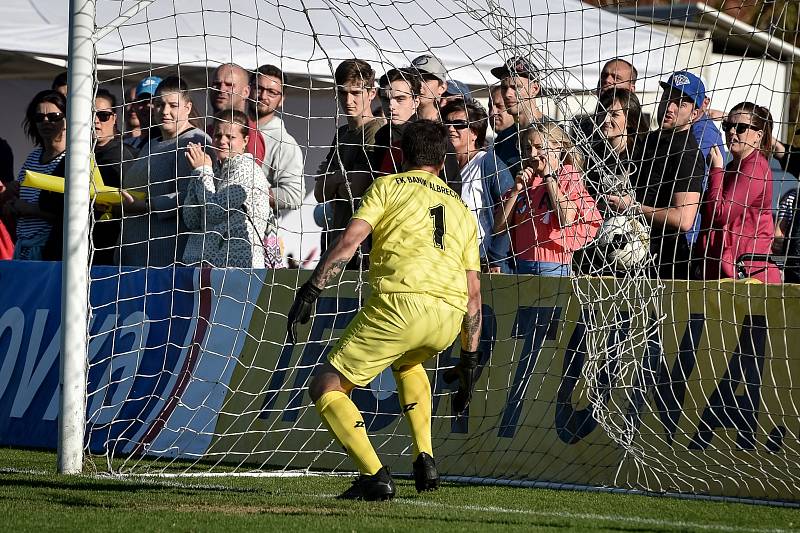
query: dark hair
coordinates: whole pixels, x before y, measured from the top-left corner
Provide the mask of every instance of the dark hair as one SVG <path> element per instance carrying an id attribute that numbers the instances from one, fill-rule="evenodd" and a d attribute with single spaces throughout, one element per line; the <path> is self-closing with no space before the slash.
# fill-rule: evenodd
<path id="1" fill-rule="evenodd" d="M 420 168 L 424 166 L 431 166 L 435 167 L 443 165 L 448 145 L 448 132 L 445 126 L 440 122 L 428 120 L 417 120 L 406 125 L 403 134 L 401 145 L 404 161 L 408 168 Z"/>
<path id="2" fill-rule="evenodd" d="M 612 107 L 615 102 L 619 103 L 625 113 L 626 121 L 627 147 L 630 151 L 640 136 L 641 136 L 649 131 L 649 125 L 641 109 L 641 105 L 637 96 L 632 92 L 626 89 L 618 88 L 610 88 L 600 93 L 598 99 L 598 104 L 596 110 L 596 116 L 599 120 L 600 115 L 605 113 Z M 600 127 L 600 121 L 598 120 L 597 126 Z"/>
<path id="3" fill-rule="evenodd" d="M 185 99 L 190 99 L 190 93 L 191 89 L 188 83 L 182 78 L 178 76 L 168 76 L 161 81 L 156 89 L 155 96 L 159 96 L 165 93 L 172 93 L 179 92 Z"/>
<path id="4" fill-rule="evenodd" d="M 334 78 L 337 85 L 343 85 L 347 83 L 362 83 L 365 88 L 372 88 L 375 83 L 375 73 L 371 66 L 366 61 L 359 59 L 349 59 L 340 63 L 335 70 Z"/>
<path id="5" fill-rule="evenodd" d="M 769 159 L 773 148 L 772 138 L 773 140 L 773 119 L 768 108 L 756 104 L 752 102 L 747 101 L 735 105 L 728 113 L 729 116 L 735 113 L 747 113 L 751 115 L 751 124 L 763 132 L 760 146 L 757 148 Z"/>
<path id="6" fill-rule="evenodd" d="M 476 136 L 475 144 L 475 148 L 479 149 L 484 146 L 488 124 L 488 114 L 481 105 L 473 102 L 464 102 L 463 99 L 448 103 L 440 112 L 445 121 L 449 114 L 461 111 L 466 114 L 468 123 L 470 128 Z"/>
<path id="7" fill-rule="evenodd" d="M 49 89 L 40 92 L 36 94 L 28 105 L 26 110 L 25 117 L 22 123 L 26 136 L 37 146 L 43 146 L 43 140 L 38 131 L 34 118 L 34 116 L 37 112 L 38 105 L 42 103 L 51 103 L 57 106 L 62 114 L 66 115 L 66 98 L 59 92 L 55 90 Z"/>
<path id="8" fill-rule="evenodd" d="M 276 78 L 283 84 L 284 82 L 284 75 L 281 69 L 274 65 L 266 64 L 259 67 L 256 72 L 251 75 L 251 85 L 255 86 L 257 82 L 257 76 L 260 75 L 268 76 Z"/>
<path id="9" fill-rule="evenodd" d="M 60 87 L 68 85 L 68 71 L 64 71 L 55 76 L 52 82 L 51 87 L 52 90 L 56 90 Z"/>
<path id="10" fill-rule="evenodd" d="M 112 109 L 117 107 L 117 101 L 116 96 L 106 89 L 104 88 L 98 88 L 94 98 L 102 98 L 110 102 L 110 106 Z"/>
<path id="11" fill-rule="evenodd" d="M 228 109 L 217 112 L 213 117 L 214 119 L 214 130 L 220 124 L 229 123 L 240 126 L 242 135 L 247 136 L 251 134 L 250 129 L 248 126 L 249 118 L 244 112 L 232 109 Z"/>
<path id="12" fill-rule="evenodd" d="M 614 58 L 606 62 L 602 68 L 600 73 L 609 65 L 613 63 L 619 62 L 625 64 L 630 68 L 631 72 L 631 78 L 630 83 L 635 84 L 638 78 L 638 71 L 634 65 L 630 62 L 624 59 L 617 57 L 619 58 Z"/>
<path id="13" fill-rule="evenodd" d="M 408 83 L 413 96 L 419 96 L 421 93 L 421 78 L 420 78 L 408 69 L 392 69 L 390 70 L 380 78 L 379 83 L 381 89 L 386 89 L 393 81 L 404 81 Z"/>

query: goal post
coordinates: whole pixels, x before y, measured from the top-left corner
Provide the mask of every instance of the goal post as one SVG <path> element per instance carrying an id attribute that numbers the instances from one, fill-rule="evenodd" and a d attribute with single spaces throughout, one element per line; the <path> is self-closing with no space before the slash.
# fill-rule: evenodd
<path id="1" fill-rule="evenodd" d="M 89 179 L 91 172 L 93 98 L 95 83 L 95 51 L 94 46 L 95 0 L 69 0 L 69 73 L 68 114 L 65 195 L 61 316 L 70 318 L 62 321 L 61 340 L 61 362 L 58 465 L 59 473 L 74 474 L 82 472 L 86 418 L 88 327 L 90 310 L 89 301 L 89 273 L 88 269 L 90 225 Z"/>
<path id="2" fill-rule="evenodd" d="M 643 16 L 645 1 L 631 2 L 640 12 L 607 11 L 578 0 L 474 0 L 389 2 L 226 0 L 142 1 L 72 0 L 70 18 L 68 149 L 60 342 L 59 472 L 79 473 L 85 456 L 97 470 L 136 475 L 250 475 L 268 471 L 349 472 L 354 467 L 320 421 L 306 392 L 310 379 L 370 293 L 367 269 L 347 271 L 321 294 L 313 318 L 294 345 L 286 339 L 286 312 L 319 256 L 324 234 L 336 225 L 335 201 L 354 205 L 349 148 L 393 149 L 364 142 L 330 143 L 344 137 L 346 118 L 333 74 L 340 61 L 358 58 L 369 62 L 377 77 L 429 53 L 485 107 L 498 83 L 490 70 L 520 56 L 536 65 L 544 95 L 535 97 L 544 122 L 566 132 L 556 143 L 561 163 L 578 154 L 586 162 L 578 179 L 600 213 L 593 235 L 571 249 L 570 276 L 552 277 L 516 273 L 482 274 L 483 321 L 480 368 L 469 414 L 455 417 L 450 408 L 451 387 L 441 377 L 458 355 L 452 347 L 425 364 L 433 391 L 433 434 L 437 463 L 447 479 L 526 486 L 588 487 L 800 503 L 800 398 L 793 384 L 800 372 L 797 285 L 745 280 L 672 280 L 653 273 L 660 256 L 650 252 L 651 219 L 635 206 L 612 212 L 613 197 L 638 194 L 632 176 L 646 159 L 629 166 L 599 122 L 612 112 L 598 107 L 598 76 L 605 63 L 618 57 L 637 66 L 636 89 L 644 122 L 656 129 L 663 81 L 683 69 L 704 77 L 713 110 L 725 112 L 743 100 L 759 101 L 775 115 L 775 136 L 788 142 L 793 121 L 787 115 L 794 61 L 772 57 L 790 48 L 758 34 L 759 58 L 738 35 L 727 44 L 714 41 L 727 26 L 743 29 L 739 21 L 724 17 L 680 21 Z M 214 195 L 232 167 L 213 146 L 215 94 L 228 90 L 251 113 L 241 131 L 265 145 L 244 192 L 266 204 L 234 209 Z M 134 207 L 104 204 L 89 191 L 97 90 L 113 93 L 118 133 L 131 142 L 134 114 L 150 138 L 133 152 L 116 146 L 119 185 L 133 194 Z M 409 472 L 411 447 L 391 371 L 352 393 L 378 454 L 395 472 Z M 181 265 L 184 254 L 165 261 L 154 251 L 171 238 L 177 246 L 222 247 L 236 227 L 276 267 Z M 231 63 L 241 66 L 254 80 L 233 90 L 214 78 L 214 68 Z M 199 143 L 212 158 L 212 176 L 187 165 L 189 141 Z M 89 236 L 109 220 L 118 227 L 118 241 L 100 246 Z M 319 204 L 317 181 L 341 179 L 336 200 Z M 774 171 L 775 198 L 798 185 Z M 509 249 L 518 263 L 529 259 L 524 235 Z M 115 264 L 96 264 L 97 252 L 116 252 Z M 513 234 L 535 221 L 522 218 L 502 230 Z M 22 373 L 34 384 L 38 352 Z M 167 78 L 171 84 L 169 101 L 154 89 Z M 499 140 L 492 117 L 486 146 Z M 174 119 L 168 106 L 187 110 L 185 119 Z M 30 275 L 46 279 L 46 266 L 35 266 Z M 257 91 L 281 101 L 270 109 Z M 7 366 L 0 360 L 0 401 Z M 540 225 L 551 213 L 543 196 Z M 777 211 L 772 197 L 762 210 Z M 15 316 L 0 313 L 2 327 Z M 172 132 L 173 119 L 187 127 Z"/>

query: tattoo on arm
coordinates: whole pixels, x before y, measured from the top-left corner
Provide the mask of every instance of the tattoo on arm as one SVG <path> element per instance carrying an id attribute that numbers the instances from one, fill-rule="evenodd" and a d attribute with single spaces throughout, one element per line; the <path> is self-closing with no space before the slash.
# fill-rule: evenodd
<path id="1" fill-rule="evenodd" d="M 319 288 L 324 288 L 327 284 L 329 280 L 339 275 L 345 268 L 349 261 L 349 259 L 337 259 L 330 262 L 326 261 L 323 266 L 316 269 L 312 277 L 312 283 Z"/>
<path id="2" fill-rule="evenodd" d="M 478 347 L 481 325 L 481 312 L 479 311 L 473 314 L 465 314 L 462 324 L 461 334 L 462 346 L 465 350 L 472 351 L 477 351 Z"/>

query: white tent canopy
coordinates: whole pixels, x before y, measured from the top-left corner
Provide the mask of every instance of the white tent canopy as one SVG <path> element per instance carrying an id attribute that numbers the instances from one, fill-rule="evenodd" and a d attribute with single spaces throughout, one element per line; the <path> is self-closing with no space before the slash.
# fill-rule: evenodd
<path id="1" fill-rule="evenodd" d="M 213 66 L 230 60 L 251 69 L 265 63 L 277 64 L 288 74 L 330 80 L 332 67 L 345 58 L 360 57 L 373 63 L 379 71 L 408 64 L 411 58 L 429 51 L 441 59 L 453 77 L 477 87 L 495 81 L 488 71 L 513 55 L 528 54 L 545 72 L 545 86 L 576 91 L 594 89 L 601 64 L 612 57 L 623 57 L 636 64 L 645 91 L 675 67 L 675 38 L 646 26 L 573 0 L 446 0 L 441 2 L 377 0 L 365 2 L 318 0 L 283 0 L 278 4 L 265 0 L 155 0 L 151 2 L 97 0 L 97 25 L 100 29 L 137 4 L 148 6 L 97 42 L 98 60 L 136 66 L 162 65 Z M 7 4 L 0 20 L 0 51 L 24 53 L 35 56 L 64 57 L 67 50 L 68 3 L 63 0 L 24 0 Z"/>

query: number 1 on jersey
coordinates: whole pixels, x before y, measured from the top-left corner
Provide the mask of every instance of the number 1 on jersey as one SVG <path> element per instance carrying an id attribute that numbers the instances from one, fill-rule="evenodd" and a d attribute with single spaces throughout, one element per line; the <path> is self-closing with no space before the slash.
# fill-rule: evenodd
<path id="1" fill-rule="evenodd" d="M 446 229 L 445 224 L 445 210 L 443 205 L 439 204 L 429 209 L 429 215 L 433 220 L 433 240 L 435 247 L 444 250 L 444 237 Z"/>

